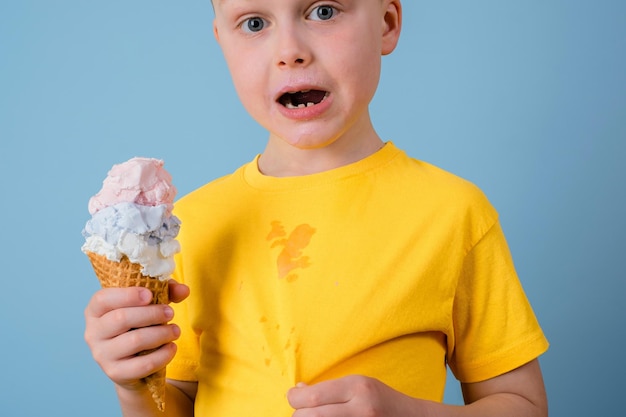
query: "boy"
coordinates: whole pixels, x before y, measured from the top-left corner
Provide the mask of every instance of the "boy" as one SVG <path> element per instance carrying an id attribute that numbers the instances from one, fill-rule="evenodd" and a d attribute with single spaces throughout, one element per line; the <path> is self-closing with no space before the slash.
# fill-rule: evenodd
<path id="1" fill-rule="evenodd" d="M 177 202 L 176 212 L 183 222 L 179 239 L 183 248 L 170 289 L 178 324 L 159 325 L 175 317 L 169 306 L 147 306 L 149 294 L 138 288 L 100 290 L 86 308 L 86 339 L 97 361 L 114 383 L 125 416 L 160 416 L 140 379 L 168 364 L 167 416 L 387 416 L 547 416 L 547 402 L 537 358 L 548 346 L 519 284 L 494 210 L 474 186 L 430 165 L 410 158 L 392 144 L 381 141 L 371 124 L 368 108 L 377 86 L 382 55 L 392 53 L 400 36 L 401 0 L 216 0 L 214 29 L 240 98 L 248 111 L 270 134 L 264 153 L 232 174 L 203 187 Z M 448 363 L 461 383 L 467 406 L 441 405 Z M 135 356 L 136 352 L 162 346 L 151 355 Z"/>

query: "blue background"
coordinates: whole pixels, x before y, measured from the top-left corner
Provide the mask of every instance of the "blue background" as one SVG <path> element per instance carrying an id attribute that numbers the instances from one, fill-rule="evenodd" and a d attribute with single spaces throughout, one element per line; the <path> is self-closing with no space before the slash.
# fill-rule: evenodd
<path id="1" fill-rule="evenodd" d="M 551 350 L 541 358 L 553 416 L 620 415 L 626 370 L 622 350 L 626 342 L 625 223 L 626 205 L 626 2 L 619 0 L 440 1 L 404 0 L 404 33 L 397 51 L 385 59 L 383 79 L 372 108 L 378 132 L 416 157 L 436 164 L 478 184 L 499 211 L 524 287 L 551 342 Z M 0 303 L 3 372 L 0 384 L 0 414 L 7 416 L 119 416 L 112 385 L 95 365 L 83 340 L 83 309 L 98 284 L 81 250 L 81 230 L 88 217 L 86 205 L 111 165 L 137 155 L 163 158 L 182 195 L 215 178 L 228 173 L 263 149 L 266 135 L 245 113 L 236 96 L 211 29 L 212 13 L 209 0 L 169 1 L 0 0 L 0 213 L 5 222 L 2 240 L 2 299 Z M 460 402 L 458 389 L 451 387 L 445 396 L 449 402 Z"/>

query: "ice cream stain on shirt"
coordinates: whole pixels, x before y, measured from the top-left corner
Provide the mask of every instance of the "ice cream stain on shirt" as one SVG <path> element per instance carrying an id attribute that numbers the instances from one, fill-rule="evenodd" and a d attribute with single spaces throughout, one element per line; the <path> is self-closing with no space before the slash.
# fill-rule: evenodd
<path id="1" fill-rule="evenodd" d="M 288 282 L 294 282 L 298 277 L 294 270 L 306 268 L 311 265 L 309 257 L 304 255 L 304 251 L 308 246 L 316 230 L 316 229 L 307 224 L 302 224 L 295 227 L 288 236 L 284 227 L 280 221 L 273 221 L 271 224 L 271 231 L 267 236 L 267 240 L 272 242 L 270 248 L 278 247 L 282 248 L 276 260 L 278 275 L 278 279 L 284 279 Z"/>

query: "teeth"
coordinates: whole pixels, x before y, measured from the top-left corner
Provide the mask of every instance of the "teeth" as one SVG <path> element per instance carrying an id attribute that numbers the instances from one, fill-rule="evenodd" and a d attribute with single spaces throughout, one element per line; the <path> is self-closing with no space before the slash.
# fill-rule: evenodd
<path id="1" fill-rule="evenodd" d="M 289 109 L 300 109 L 310 107 L 315 105 L 315 103 L 311 102 L 305 103 L 307 104 L 302 103 L 296 106 L 290 102 L 289 102 L 284 105 Z"/>
<path id="2" fill-rule="evenodd" d="M 283 103 L 283 104 L 286 108 L 291 109 L 300 109 L 310 107 L 315 105 L 316 103 L 313 102 L 301 103 L 297 105 L 291 102 L 290 98 Z M 324 101 L 328 95 L 328 93 L 326 93 L 320 102 Z M 310 90 L 302 90 L 301 93 L 306 93 L 312 91 Z"/>

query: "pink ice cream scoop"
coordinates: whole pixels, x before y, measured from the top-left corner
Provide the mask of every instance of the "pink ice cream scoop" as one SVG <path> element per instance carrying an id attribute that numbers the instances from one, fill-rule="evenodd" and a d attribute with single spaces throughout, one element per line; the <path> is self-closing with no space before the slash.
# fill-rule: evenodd
<path id="1" fill-rule="evenodd" d="M 124 202 L 147 206 L 167 205 L 169 214 L 173 208 L 173 202 L 177 192 L 176 188 L 172 184 L 172 176 L 163 168 L 164 162 L 157 159 L 136 157 L 112 167 L 103 183 L 102 189 L 89 200 L 88 208 L 90 214 L 94 214 L 103 208 Z"/>

